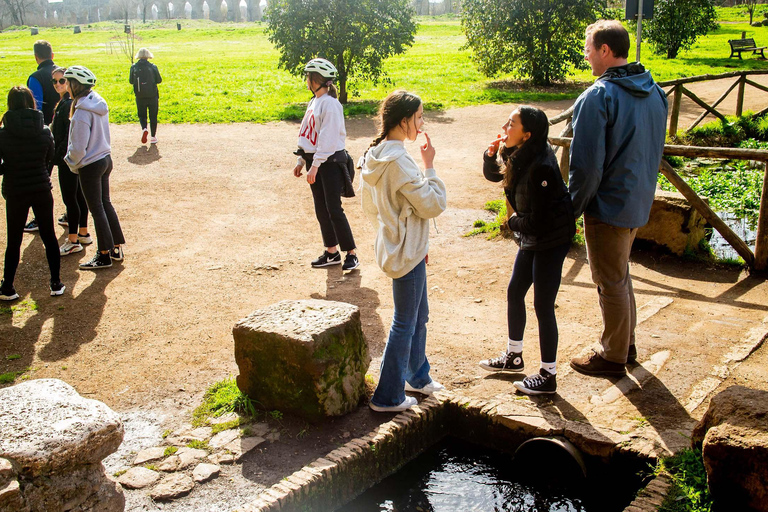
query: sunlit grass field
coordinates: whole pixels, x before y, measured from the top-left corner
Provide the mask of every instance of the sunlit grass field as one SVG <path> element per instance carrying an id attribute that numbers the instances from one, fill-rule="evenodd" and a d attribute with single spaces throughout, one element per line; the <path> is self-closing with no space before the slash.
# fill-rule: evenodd
<path id="1" fill-rule="evenodd" d="M 266 37 L 264 23 L 221 24 L 199 20 L 182 20 L 183 30 L 176 30 L 176 20 L 136 24 L 137 48 L 145 46 L 151 49 L 164 80 L 160 87 L 161 101 L 160 122 L 182 123 L 263 122 L 300 117 L 309 95 L 301 79 L 277 68 L 278 54 Z M 461 49 L 466 42 L 458 20 L 421 18 L 415 43 L 405 54 L 388 59 L 384 66 L 393 84 L 352 84 L 347 115 L 375 112 L 377 103 L 393 88 L 404 88 L 420 94 L 430 110 L 496 102 L 517 103 L 574 98 L 583 87 L 578 85 L 553 90 L 502 85 L 510 76 L 488 78 L 478 72 L 468 50 Z M 38 37 L 52 42 L 58 65 L 85 65 L 98 76 L 97 89 L 110 103 L 112 123 L 136 122 L 133 92 L 128 80 L 130 61 L 118 48 L 117 40 L 124 40 L 121 23 L 103 22 L 83 28 L 83 33 L 74 35 L 71 28 L 40 28 L 39 36 L 31 36 L 28 30 L 0 32 L 0 90 L 7 91 L 12 85 L 25 84 L 27 76 L 35 69 L 31 46 Z M 692 50 L 673 60 L 652 55 L 649 47 L 643 46 L 642 60 L 658 80 L 709 73 L 719 73 L 741 69 L 766 69 L 768 63 L 745 56 L 744 60 L 728 59 L 728 39 L 739 38 L 743 29 L 760 44 L 768 44 L 768 27 L 750 27 L 747 22 L 724 25 L 698 42 Z M 575 82 L 592 82 L 591 72 L 579 70 L 569 79 Z M 635 54 L 634 46 L 630 51 L 631 60 Z"/>

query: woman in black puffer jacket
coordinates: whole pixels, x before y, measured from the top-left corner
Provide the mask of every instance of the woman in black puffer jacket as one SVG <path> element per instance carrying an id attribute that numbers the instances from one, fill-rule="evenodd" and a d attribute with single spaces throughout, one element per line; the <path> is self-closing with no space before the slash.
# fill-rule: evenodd
<path id="1" fill-rule="evenodd" d="M 7 231 L 7 246 L 5 254 L 3 279 L 0 283 L 0 300 L 13 300 L 19 297 L 13 285 L 19 261 L 24 225 L 31 206 L 39 225 L 39 231 L 44 244 L 51 276 L 50 289 L 52 297 L 63 294 L 65 288 L 60 279 L 60 260 L 59 249 L 54 229 L 52 185 L 48 171 L 54 155 L 54 141 L 50 131 L 44 124 L 42 112 L 35 110 L 34 98 L 30 90 L 24 87 L 13 87 L 8 94 L 8 110 L 3 116 L 0 131 L 0 172 L 3 176 L 2 194 L 6 201 Z"/>
<path id="2" fill-rule="evenodd" d="M 530 286 L 534 285 L 534 306 L 539 325 L 541 364 L 540 371 L 514 384 L 519 391 L 528 394 L 550 394 L 556 392 L 556 364 L 558 332 L 555 314 L 555 300 L 559 288 L 563 263 L 575 232 L 575 220 L 570 196 L 563 180 L 554 154 L 548 143 L 548 119 L 540 109 L 524 106 L 514 111 L 503 128 L 505 135 L 492 142 L 484 155 L 484 176 L 492 182 L 503 181 L 505 195 L 514 212 L 508 222 L 509 228 L 520 236 L 520 249 L 515 260 L 512 276 L 508 288 L 508 326 L 509 336 L 507 350 L 501 357 L 481 361 L 480 366 L 489 371 L 521 371 L 524 367 L 522 352 L 526 315 L 524 299 Z M 497 160 L 500 142 L 506 143 L 500 154 L 506 168 L 502 171 Z"/>
<path id="3" fill-rule="evenodd" d="M 57 166 L 62 199 L 66 207 L 66 219 L 59 219 L 59 224 L 68 227 L 68 238 L 60 248 L 60 254 L 63 256 L 82 251 L 82 244 L 89 244 L 93 242 L 87 230 L 88 214 L 87 204 L 80 186 L 78 175 L 72 172 L 69 167 L 64 161 L 68 146 L 70 122 L 70 112 L 72 99 L 67 91 L 67 81 L 64 77 L 65 68 L 58 67 L 51 73 L 54 87 L 60 96 L 51 125 L 51 130 L 54 138 L 55 148 L 53 164 Z"/>

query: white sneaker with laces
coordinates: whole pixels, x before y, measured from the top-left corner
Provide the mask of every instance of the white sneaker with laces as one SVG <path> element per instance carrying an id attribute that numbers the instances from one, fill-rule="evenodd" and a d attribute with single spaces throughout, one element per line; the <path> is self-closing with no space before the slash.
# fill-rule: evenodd
<path id="1" fill-rule="evenodd" d="M 153 144 L 157 144 L 158 142 L 158 141 L 157 137 L 154 137 L 154 136 L 150 138 L 150 143 Z"/>
<path id="2" fill-rule="evenodd" d="M 92 238 L 90 234 L 85 234 L 87 235 L 78 235 L 78 242 L 85 245 L 93 243 L 92 242 Z"/>
<path id="3" fill-rule="evenodd" d="M 443 385 L 434 380 L 433 380 L 422 388 L 415 388 L 411 386 L 407 381 L 405 384 L 405 391 L 418 393 L 426 395 L 432 395 L 433 393 L 446 389 Z"/>
<path id="4" fill-rule="evenodd" d="M 378 406 L 369 401 L 369 407 L 373 410 L 377 412 L 401 412 L 406 410 L 410 408 L 418 403 L 416 399 L 412 397 L 406 396 L 404 401 L 398 405 L 392 406 Z"/>
<path id="5" fill-rule="evenodd" d="M 60 247 L 60 256 L 64 256 L 82 251 L 84 250 L 83 246 L 79 243 L 73 243 L 67 240 Z"/>

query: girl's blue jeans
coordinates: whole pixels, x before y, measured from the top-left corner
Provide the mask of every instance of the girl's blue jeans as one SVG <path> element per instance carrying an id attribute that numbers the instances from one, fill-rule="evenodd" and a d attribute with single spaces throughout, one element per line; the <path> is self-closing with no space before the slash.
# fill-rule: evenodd
<path id="1" fill-rule="evenodd" d="M 421 388 L 432 382 L 429 374 L 430 366 L 425 353 L 426 338 L 429 309 L 427 295 L 426 264 L 423 259 L 413 270 L 404 276 L 393 281 L 394 314 L 389 336 L 382 359 L 379 383 L 371 400 L 373 404 L 380 406 L 397 406 L 405 400 L 404 384 L 406 380 L 413 388 Z"/>

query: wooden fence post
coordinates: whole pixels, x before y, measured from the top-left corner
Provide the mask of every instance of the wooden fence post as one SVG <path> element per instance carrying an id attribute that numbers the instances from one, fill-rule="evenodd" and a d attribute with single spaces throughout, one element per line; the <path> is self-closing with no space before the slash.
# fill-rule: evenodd
<path id="1" fill-rule="evenodd" d="M 737 100 L 736 111 L 736 116 L 738 117 L 742 115 L 744 100 L 744 96 L 746 79 L 746 75 L 742 75 L 739 81 Z"/>
<path id="2" fill-rule="evenodd" d="M 764 271 L 768 269 L 768 162 L 766 162 L 764 172 L 763 186 L 761 196 L 760 207 L 758 219 L 756 240 L 755 247 L 755 262 L 754 269 Z"/>
<path id="3" fill-rule="evenodd" d="M 680 106 L 682 95 L 682 85 L 679 84 L 674 86 L 674 91 L 672 108 L 670 121 L 669 128 L 669 136 L 674 137 L 678 129 L 678 120 L 679 116 Z"/>

